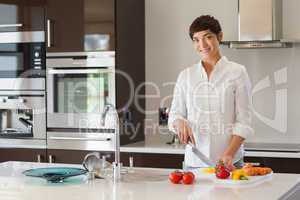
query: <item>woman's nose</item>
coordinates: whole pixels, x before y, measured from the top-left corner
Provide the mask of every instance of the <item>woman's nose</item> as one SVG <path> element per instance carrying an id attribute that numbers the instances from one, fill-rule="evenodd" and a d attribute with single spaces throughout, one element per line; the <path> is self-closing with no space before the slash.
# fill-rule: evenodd
<path id="1" fill-rule="evenodd" d="M 205 40 L 199 40 L 199 46 L 203 48 L 207 47 L 207 44 Z"/>

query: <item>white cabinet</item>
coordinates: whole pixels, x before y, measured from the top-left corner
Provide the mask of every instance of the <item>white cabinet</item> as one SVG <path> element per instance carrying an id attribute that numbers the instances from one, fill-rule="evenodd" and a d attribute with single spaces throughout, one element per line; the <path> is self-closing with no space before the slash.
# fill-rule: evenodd
<path id="1" fill-rule="evenodd" d="M 298 0 L 283 0 L 283 38 L 289 40 L 296 40 L 300 41 L 300 25 L 299 27 L 300 14 L 299 10 L 300 6 L 300 1 Z"/>

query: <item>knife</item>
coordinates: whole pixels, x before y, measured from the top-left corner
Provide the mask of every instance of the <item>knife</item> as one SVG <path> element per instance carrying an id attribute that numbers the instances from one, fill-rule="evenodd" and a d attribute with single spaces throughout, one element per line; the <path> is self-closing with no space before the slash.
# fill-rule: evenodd
<path id="1" fill-rule="evenodd" d="M 188 143 L 192 148 L 192 152 L 202 161 L 209 166 L 211 166 L 209 167 L 215 166 L 214 162 L 212 161 L 205 155 L 200 151 L 198 149 L 195 145 L 190 142 Z"/>

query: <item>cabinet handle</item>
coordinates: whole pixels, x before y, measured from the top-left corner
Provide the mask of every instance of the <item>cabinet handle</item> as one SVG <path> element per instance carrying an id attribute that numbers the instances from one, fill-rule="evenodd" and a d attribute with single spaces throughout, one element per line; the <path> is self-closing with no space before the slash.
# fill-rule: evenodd
<path id="1" fill-rule="evenodd" d="M 257 162 L 251 162 L 249 163 L 253 166 L 261 166 L 261 163 Z M 248 163 L 250 162 L 245 162 Z"/>
<path id="2" fill-rule="evenodd" d="M 21 27 L 24 25 L 22 24 L 0 24 L 0 28 L 4 28 L 13 27 Z"/>
<path id="3" fill-rule="evenodd" d="M 51 20 L 49 19 L 47 19 L 47 47 L 51 47 L 52 46 L 51 41 Z"/>
<path id="4" fill-rule="evenodd" d="M 112 139 L 108 137 L 92 137 L 88 138 L 87 136 L 87 138 L 81 137 L 59 137 L 61 136 L 57 137 L 54 136 L 50 137 L 49 138 L 49 139 L 54 140 L 70 140 L 85 141 L 109 141 Z"/>
<path id="5" fill-rule="evenodd" d="M 134 163 L 133 156 L 130 156 L 129 159 L 129 167 L 131 170 L 134 166 Z"/>
<path id="6" fill-rule="evenodd" d="M 37 162 L 40 163 L 41 163 L 42 157 L 40 154 L 37 154 Z"/>
<path id="7" fill-rule="evenodd" d="M 54 157 L 53 155 L 49 155 L 48 158 L 48 162 L 50 163 L 54 163 L 55 162 Z"/>

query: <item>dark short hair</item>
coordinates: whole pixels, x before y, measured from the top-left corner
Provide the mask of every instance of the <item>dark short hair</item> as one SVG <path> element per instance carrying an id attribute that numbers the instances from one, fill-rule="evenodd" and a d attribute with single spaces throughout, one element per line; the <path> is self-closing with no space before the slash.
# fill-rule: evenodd
<path id="1" fill-rule="evenodd" d="M 195 33 L 200 31 L 209 30 L 215 34 L 218 35 L 222 30 L 219 21 L 212 16 L 210 15 L 203 15 L 201 16 L 196 18 L 192 23 L 189 28 L 189 34 L 191 39 L 193 39 L 194 32 Z"/>

